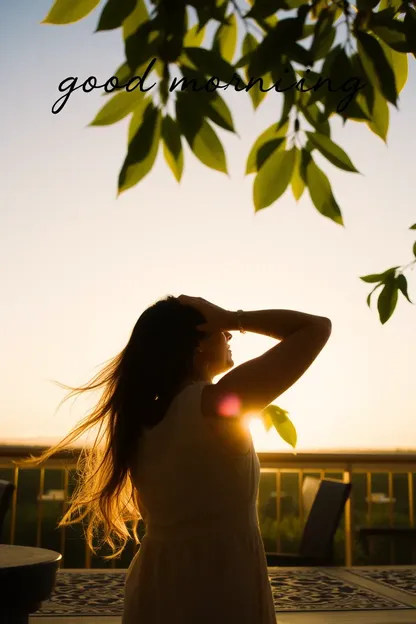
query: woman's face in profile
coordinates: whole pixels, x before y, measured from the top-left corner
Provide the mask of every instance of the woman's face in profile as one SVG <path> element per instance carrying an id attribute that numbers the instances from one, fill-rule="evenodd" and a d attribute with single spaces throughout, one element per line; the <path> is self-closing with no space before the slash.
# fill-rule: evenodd
<path id="1" fill-rule="evenodd" d="M 231 333 L 226 331 L 222 332 L 215 332 L 203 341 L 202 346 L 205 358 L 204 358 L 212 372 L 213 376 L 223 373 L 230 369 L 234 364 L 229 343 L 232 337 Z"/>

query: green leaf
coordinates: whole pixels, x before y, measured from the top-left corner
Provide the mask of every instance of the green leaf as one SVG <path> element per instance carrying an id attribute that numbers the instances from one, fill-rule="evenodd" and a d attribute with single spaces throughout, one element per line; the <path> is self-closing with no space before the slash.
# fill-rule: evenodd
<path id="1" fill-rule="evenodd" d="M 246 175 L 257 172 L 270 154 L 265 155 L 264 149 L 261 149 L 267 144 L 274 140 L 284 139 L 288 128 L 289 123 L 287 122 L 281 126 L 278 130 L 276 122 L 270 126 L 257 138 L 250 151 L 246 165 Z"/>
<path id="2" fill-rule="evenodd" d="M 361 280 L 367 283 L 372 283 L 379 282 L 381 278 L 381 275 L 375 274 L 370 274 L 372 275 L 362 276 L 360 278 Z"/>
<path id="3" fill-rule="evenodd" d="M 379 282 L 381 278 L 380 275 L 375 274 L 371 274 L 373 275 L 362 276 L 359 278 L 363 281 L 367 283 L 370 283 Z"/>
<path id="4" fill-rule="evenodd" d="M 290 113 L 292 109 L 295 104 L 296 96 L 295 90 L 293 88 L 286 90 L 283 94 L 283 100 L 280 120 L 278 124 L 285 124 L 289 119 Z M 284 71 L 287 73 L 287 82 L 283 83 L 285 87 L 293 84 L 297 81 L 297 77 L 292 65 L 289 62 L 286 66 Z"/>
<path id="5" fill-rule="evenodd" d="M 392 275 L 394 276 L 395 272 L 399 267 L 393 267 L 380 274 L 371 274 L 366 276 L 360 277 L 361 280 L 367 283 L 384 282 L 385 279 Z"/>
<path id="6" fill-rule="evenodd" d="M 134 77 L 135 73 L 130 68 L 126 62 L 119 66 L 119 67 L 113 75 L 112 77 L 117 79 L 119 86 L 116 88 L 120 89 L 120 86 L 126 84 Z M 106 91 L 104 90 L 101 94 L 101 96 L 107 96 L 114 93 L 115 89 L 112 91 Z"/>
<path id="7" fill-rule="evenodd" d="M 308 104 L 309 97 L 308 94 L 299 92 L 298 95 L 298 107 L 305 118 L 318 132 L 327 136 L 330 136 L 330 125 L 323 112 L 321 111 L 316 103 Z"/>
<path id="8" fill-rule="evenodd" d="M 376 285 L 369 294 L 366 301 L 367 301 L 367 306 L 371 308 L 371 297 L 372 295 L 375 291 L 376 290 L 382 286 L 382 283 L 380 283 Z"/>
<path id="9" fill-rule="evenodd" d="M 231 132 L 235 132 L 235 130 L 231 112 L 224 100 L 218 93 L 214 92 L 210 98 L 206 98 L 206 104 L 203 108 L 205 115 L 206 116 L 219 126 Z M 198 102 L 199 95 L 205 95 L 206 91 L 199 94 L 194 94 L 195 102 Z"/>
<path id="10" fill-rule="evenodd" d="M 161 133 L 162 137 L 164 156 L 176 179 L 179 182 L 182 176 L 183 170 L 183 152 L 180 131 L 176 122 L 169 116 L 164 116 L 162 123 L 162 129 Z"/>
<path id="11" fill-rule="evenodd" d="M 409 302 L 410 303 L 412 303 L 408 295 L 407 285 L 407 281 L 406 277 L 402 274 L 401 274 L 396 278 L 396 282 L 399 289 Z M 416 252 L 415 255 L 416 257 Z"/>
<path id="12" fill-rule="evenodd" d="M 292 176 L 291 183 L 292 190 L 294 198 L 298 202 L 303 194 L 305 187 L 305 182 L 301 174 L 300 168 L 301 162 L 301 152 L 295 147 L 295 163 Z"/>
<path id="13" fill-rule="evenodd" d="M 140 86 L 131 91 L 123 90 L 112 97 L 102 108 L 97 114 L 93 121 L 88 125 L 93 126 L 100 126 L 113 124 L 119 121 L 132 112 L 139 106 L 145 95 L 145 93 L 140 90 Z"/>
<path id="14" fill-rule="evenodd" d="M 303 28 L 303 30 L 301 38 L 298 40 L 301 40 L 309 37 L 313 35 L 314 35 L 315 29 L 315 25 L 313 24 L 305 24 Z M 302 4 L 304 4 L 304 0 L 302 0 Z"/>
<path id="15" fill-rule="evenodd" d="M 128 132 L 128 145 L 135 136 L 142 122 L 144 113 L 152 99 L 148 96 L 141 100 L 138 106 L 134 111 L 130 120 Z"/>
<path id="16" fill-rule="evenodd" d="M 311 17 L 314 19 L 318 19 L 321 12 L 327 8 L 327 4 L 325 0 L 316 0 L 312 5 Z"/>
<path id="17" fill-rule="evenodd" d="M 245 36 L 243 40 L 242 46 L 242 50 L 243 58 L 248 56 L 250 54 L 256 49 L 258 45 L 258 41 L 257 40 L 252 34 L 248 32 Z M 245 60 L 248 61 L 248 59 Z"/>
<path id="18" fill-rule="evenodd" d="M 200 113 L 194 106 L 192 96 L 179 93 L 176 100 L 176 117 L 181 133 L 185 138 L 194 154 L 202 163 L 211 168 L 227 174 L 227 167 L 224 149 L 216 133 Z"/>
<path id="19" fill-rule="evenodd" d="M 212 77 L 215 77 L 227 83 L 231 81 L 233 77 L 236 73 L 233 67 L 218 54 L 214 51 L 195 47 L 184 48 L 184 52 L 186 56 L 197 69 L 205 75 Z"/>
<path id="20" fill-rule="evenodd" d="M 197 24 L 190 28 L 187 32 L 184 38 L 183 43 L 183 47 L 200 47 L 202 44 L 205 37 L 205 26 L 201 30 Z"/>
<path id="21" fill-rule="evenodd" d="M 297 432 L 295 427 L 291 420 L 288 417 L 285 422 L 275 425 L 275 428 L 277 432 L 284 441 L 294 448 L 296 447 L 297 441 Z"/>
<path id="22" fill-rule="evenodd" d="M 254 4 L 250 10 L 244 17 L 250 17 L 254 19 L 264 19 L 269 17 L 273 15 L 280 9 L 286 8 L 284 0 L 255 0 Z"/>
<path id="23" fill-rule="evenodd" d="M 270 74 L 265 74 L 259 79 L 263 81 L 263 84 L 260 82 L 250 87 L 250 85 L 255 77 L 251 76 L 247 66 L 244 71 L 245 77 L 247 84 L 247 90 L 251 99 L 255 111 L 257 108 L 267 95 L 267 91 L 261 90 L 259 84 L 264 89 L 270 88 L 272 81 Z M 258 46 L 258 40 L 250 33 L 246 33 L 242 46 L 243 59 L 245 59 L 245 65 L 250 61 L 250 56 Z M 244 64 L 240 65 L 244 67 Z"/>
<path id="24" fill-rule="evenodd" d="M 194 92 L 187 90 L 182 92 L 188 95 L 192 94 L 193 105 L 200 115 L 207 117 L 216 124 L 227 131 L 235 132 L 234 125 L 231 112 L 224 100 L 217 91 L 208 92 L 205 88 Z M 198 87 L 204 84 L 204 76 L 185 67 L 180 67 L 189 86 L 192 90 L 193 79 Z"/>
<path id="25" fill-rule="evenodd" d="M 269 206 L 275 202 L 286 190 L 291 180 L 295 161 L 295 148 L 288 151 L 275 150 L 262 165 L 255 178 L 253 188 L 253 197 L 256 212 Z"/>
<path id="26" fill-rule="evenodd" d="M 132 12 L 135 8 L 136 0 L 123 0 L 121 3 L 120 0 L 108 0 L 101 14 L 96 31 L 102 31 L 115 29 L 121 27 L 124 21 Z"/>
<path id="27" fill-rule="evenodd" d="M 276 26 L 267 34 L 254 51 L 251 56 L 249 66 L 249 75 L 255 77 L 259 77 L 273 70 L 281 64 L 280 61 L 283 54 L 293 54 L 297 55 L 301 54 L 309 56 L 306 50 L 302 48 L 295 42 L 302 37 L 303 25 L 297 18 L 288 18 L 277 22 Z M 307 58 L 300 61 L 303 62 L 307 63 Z"/>
<path id="28" fill-rule="evenodd" d="M 277 42 L 273 32 L 267 34 L 252 53 L 250 56 L 248 70 L 248 75 L 255 78 L 263 76 L 273 68 L 273 62 L 274 60 L 272 55 L 273 51 L 276 55 L 280 51 L 277 46 Z"/>
<path id="29" fill-rule="evenodd" d="M 411 51 L 416 59 L 416 39 L 415 35 L 416 31 L 416 10 L 409 5 L 405 9 L 405 15 L 403 23 L 403 28 L 406 34 L 407 51 Z"/>
<path id="30" fill-rule="evenodd" d="M 272 28 L 274 28 L 278 20 L 276 15 L 272 15 L 268 17 L 263 19 L 259 19 L 258 18 L 257 23 L 262 30 L 266 33 L 270 32 Z"/>
<path id="31" fill-rule="evenodd" d="M 380 0 L 357 0 L 356 4 L 359 11 L 369 11 L 376 7 L 379 3 Z"/>
<path id="32" fill-rule="evenodd" d="M 374 101 L 372 114 L 370 114 L 371 120 L 366 122 L 369 128 L 386 143 L 389 125 L 389 108 L 386 100 L 378 90 L 374 90 Z M 360 98 L 360 105 L 364 106 Z M 357 98 L 358 101 L 361 94 Z"/>
<path id="33" fill-rule="evenodd" d="M 314 61 L 319 60 L 323 58 L 328 54 L 332 47 L 335 40 L 336 34 L 336 27 L 332 26 L 322 34 L 320 38 L 316 40 L 316 46 L 313 52 L 313 57 Z"/>
<path id="34" fill-rule="evenodd" d="M 213 45 L 213 50 L 220 54 L 220 56 L 228 62 L 232 63 L 234 56 L 237 43 L 238 30 L 236 13 L 232 13 L 228 18 L 228 23 L 219 26 L 214 36 Z"/>
<path id="35" fill-rule="evenodd" d="M 367 118 L 366 123 L 371 130 L 385 142 L 386 142 L 389 125 L 389 109 L 387 101 L 378 90 L 367 84 L 364 90 L 360 91 L 356 97 L 356 102 L 360 109 Z M 357 55 L 352 56 L 354 75 L 358 75 L 362 71 L 360 61 Z"/>
<path id="36" fill-rule="evenodd" d="M 199 28 L 202 28 L 212 20 L 215 20 L 223 24 L 226 20 L 225 15 L 228 4 L 228 0 L 226 1 L 219 0 L 216 2 L 212 0 L 209 2 L 201 2 L 201 0 L 195 0 L 191 3 L 196 8 L 197 16 L 198 16 Z"/>
<path id="37" fill-rule="evenodd" d="M 291 61 L 304 65 L 304 66 L 313 65 L 314 61 L 310 51 L 306 49 L 298 43 L 292 41 L 286 43 L 285 50 L 287 54 Z"/>
<path id="38" fill-rule="evenodd" d="M 147 61 L 150 62 L 154 58 L 158 57 L 159 46 L 163 43 L 163 32 L 161 31 L 157 19 L 151 21 L 147 21 L 141 24 L 136 31 L 125 40 L 125 53 L 128 64 L 132 69 L 140 66 Z"/>
<path id="39" fill-rule="evenodd" d="M 335 38 L 336 31 L 333 27 L 334 17 L 335 17 L 334 13 L 327 8 L 326 8 L 321 11 L 315 27 L 314 36 L 310 50 L 312 57 L 315 61 L 327 55 L 331 48 Z"/>
<path id="40" fill-rule="evenodd" d="M 297 434 L 296 429 L 292 422 L 288 416 L 288 412 L 277 406 L 272 404 L 261 412 L 261 416 L 267 430 L 271 429 L 270 425 L 270 421 L 282 439 L 295 449 L 297 442 Z"/>
<path id="41" fill-rule="evenodd" d="M 397 12 L 400 8 L 402 5 L 402 0 L 381 0 L 379 8 L 379 12 L 380 12 L 387 9 L 392 8 Z"/>
<path id="42" fill-rule="evenodd" d="M 262 412 L 261 414 L 261 418 L 263 422 L 263 424 L 267 432 L 274 426 L 273 423 L 273 422 L 270 416 L 267 412 Z"/>
<path id="43" fill-rule="evenodd" d="M 161 43 L 158 51 L 158 55 L 164 63 L 168 64 L 177 62 L 182 53 L 183 47 L 183 40 L 186 34 L 188 21 L 185 2 L 161 2 L 154 18 L 158 23 L 158 30 L 161 37 Z"/>
<path id="44" fill-rule="evenodd" d="M 55 0 L 54 4 L 47 15 L 41 23 L 58 25 L 74 23 L 82 19 L 92 12 L 101 0 Z"/>
<path id="45" fill-rule="evenodd" d="M 316 164 L 310 155 L 306 167 L 306 182 L 312 202 L 319 212 L 323 215 L 329 218 L 338 224 L 343 225 L 343 221 L 340 209 L 333 195 L 329 180 L 320 168 Z"/>
<path id="46" fill-rule="evenodd" d="M 416 223 L 412 225 L 409 229 L 412 230 L 416 230 Z"/>
<path id="47" fill-rule="evenodd" d="M 324 85 L 316 88 L 312 94 L 309 103 L 311 104 L 316 101 L 321 100 L 324 105 L 326 119 L 334 112 L 341 114 L 345 105 L 350 106 L 341 95 L 340 90 L 347 82 L 348 78 L 355 75 L 352 70 L 351 62 L 344 49 L 338 44 L 327 54 L 320 73 L 309 72 L 309 78 L 314 85 L 320 85 L 324 80 L 329 80 L 330 88 Z M 340 84 L 343 78 L 344 85 Z"/>
<path id="48" fill-rule="evenodd" d="M 135 8 L 129 15 L 123 23 L 123 36 L 124 42 L 133 34 L 138 30 L 138 28 L 148 20 L 148 12 L 144 0 L 136 0 L 136 4 Z"/>
<path id="49" fill-rule="evenodd" d="M 389 25 L 371 25 L 371 28 L 376 35 L 392 49 L 401 53 L 407 53 L 409 50 L 409 46 L 407 42 L 406 35 L 402 30 L 396 29 L 396 25 L 403 24 L 397 20 L 392 19 Z"/>
<path id="50" fill-rule="evenodd" d="M 398 296 L 398 286 L 396 281 L 392 279 L 386 283 L 379 296 L 377 304 L 379 315 L 380 320 L 383 325 L 391 318 L 397 304 Z"/>
<path id="51" fill-rule="evenodd" d="M 137 184 L 149 173 L 152 168 L 157 156 L 159 144 L 161 123 L 161 114 L 159 109 L 155 108 L 151 101 L 143 115 L 142 122 L 128 147 L 128 152 L 119 175 L 119 194 Z"/>
<path id="52" fill-rule="evenodd" d="M 259 171 L 265 162 L 275 151 L 279 149 L 284 150 L 286 146 L 286 140 L 285 136 L 280 138 L 276 138 L 269 141 L 262 145 L 258 150 L 256 156 L 256 170 Z"/>
<path id="53" fill-rule="evenodd" d="M 267 90 L 272 86 L 272 79 L 270 74 L 266 74 L 260 77 L 259 81 L 255 84 L 251 77 L 249 76 L 247 71 L 245 72 L 247 85 L 246 89 L 251 99 L 253 107 L 256 110 L 261 103 L 268 94 Z"/>
<path id="54" fill-rule="evenodd" d="M 289 10 L 292 9 L 296 9 L 300 7 L 305 5 L 305 0 L 285 0 L 285 4 L 286 4 Z"/>
<path id="55" fill-rule="evenodd" d="M 361 107 L 358 102 L 353 100 L 348 106 L 348 111 L 341 112 L 341 116 L 344 121 L 344 123 L 348 120 L 359 122 L 364 122 L 370 120 L 370 113 L 366 114 Z"/>
<path id="56" fill-rule="evenodd" d="M 408 65 L 407 54 L 397 52 L 393 49 L 389 48 L 383 41 L 379 41 L 380 45 L 381 45 L 384 52 L 389 63 L 393 69 L 395 77 L 397 92 L 400 93 L 407 81 L 408 75 Z"/>
<path id="57" fill-rule="evenodd" d="M 358 52 L 364 69 L 370 81 L 381 93 L 388 101 L 396 105 L 397 99 L 397 92 L 394 73 L 389 63 L 379 42 L 373 37 L 367 33 L 358 30 L 356 33 Z"/>
<path id="58" fill-rule="evenodd" d="M 322 134 L 306 131 L 305 133 L 313 146 L 317 148 L 332 164 L 341 169 L 351 172 L 359 172 L 354 166 L 350 159 L 343 149 L 332 141 L 328 136 Z"/>
<path id="59" fill-rule="evenodd" d="M 405 85 L 407 81 L 408 75 L 408 61 L 407 54 L 399 53 L 394 50 L 390 50 L 390 57 L 391 59 L 390 64 L 392 65 L 395 76 L 397 92 L 400 93 Z"/>
<path id="60" fill-rule="evenodd" d="M 416 240 L 413 246 L 413 253 L 416 258 Z"/>

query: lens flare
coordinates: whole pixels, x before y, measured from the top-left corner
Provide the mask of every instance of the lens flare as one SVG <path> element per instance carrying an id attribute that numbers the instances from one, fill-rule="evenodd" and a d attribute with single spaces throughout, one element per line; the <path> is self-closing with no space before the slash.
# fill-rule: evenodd
<path id="1" fill-rule="evenodd" d="M 241 407 L 241 402 L 239 398 L 236 394 L 229 394 L 222 398 L 219 404 L 218 409 L 218 413 L 223 416 L 235 416 L 239 415 Z"/>
<path id="2" fill-rule="evenodd" d="M 267 431 L 261 418 L 253 415 L 247 420 L 247 426 L 251 434 L 256 452 L 273 452 L 285 449 L 285 444 L 273 427 L 268 431 Z"/>

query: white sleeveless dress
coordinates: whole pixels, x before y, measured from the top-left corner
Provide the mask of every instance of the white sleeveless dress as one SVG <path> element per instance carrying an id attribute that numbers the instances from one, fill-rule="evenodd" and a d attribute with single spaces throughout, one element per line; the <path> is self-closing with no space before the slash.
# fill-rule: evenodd
<path id="1" fill-rule="evenodd" d="M 145 433 L 140 442 L 133 480 L 139 496 L 140 512 L 146 525 L 146 534 L 129 568 L 126 580 L 122 624 L 275 624 L 276 620 L 264 549 L 259 529 L 256 504 L 260 472 L 260 466 L 252 441 L 248 454 L 235 455 L 219 443 L 201 412 L 201 393 L 206 382 L 198 382 L 188 386 L 175 397 L 161 423 Z"/>

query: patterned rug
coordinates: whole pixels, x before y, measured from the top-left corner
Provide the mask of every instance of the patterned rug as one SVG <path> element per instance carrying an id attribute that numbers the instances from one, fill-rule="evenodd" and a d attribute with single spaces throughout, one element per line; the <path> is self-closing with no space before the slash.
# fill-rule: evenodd
<path id="1" fill-rule="evenodd" d="M 313 570 L 293 572 L 281 571 L 269 573 L 276 611 L 349 611 L 403 609 L 412 608 L 405 604 L 397 602 L 367 589 L 322 572 Z"/>
<path id="2" fill-rule="evenodd" d="M 276 612 L 344 611 L 402 609 L 413 608 L 405 604 L 386 598 L 379 594 L 319 571 L 269 571 Z M 56 588 L 50 600 L 43 603 L 42 608 L 31 615 L 31 617 L 60 616 L 121 616 L 122 612 L 125 572 L 70 572 L 59 569 Z"/>
<path id="3" fill-rule="evenodd" d="M 388 569 L 383 570 L 377 569 L 359 570 L 349 569 L 350 572 L 362 577 L 382 584 L 392 589 L 396 589 L 407 593 L 413 596 L 416 596 L 416 567 L 412 568 L 394 569 L 396 570 Z"/>

